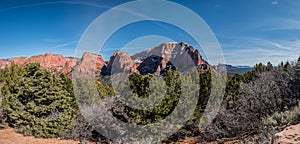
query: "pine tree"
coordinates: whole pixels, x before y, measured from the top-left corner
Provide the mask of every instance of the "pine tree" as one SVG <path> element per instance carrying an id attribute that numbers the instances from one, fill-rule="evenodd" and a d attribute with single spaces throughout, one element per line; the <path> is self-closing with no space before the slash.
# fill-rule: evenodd
<path id="1" fill-rule="evenodd" d="M 267 64 L 267 71 L 269 71 L 273 70 L 273 66 L 269 61 Z"/>
<path id="2" fill-rule="evenodd" d="M 292 66 L 291 66 L 289 62 L 288 61 L 284 64 L 283 69 L 284 71 L 289 72 L 290 71 Z"/>
<path id="3" fill-rule="evenodd" d="M 300 79 L 300 55 L 299 57 L 296 64 L 295 69 L 297 77 L 297 79 Z"/>
<path id="4" fill-rule="evenodd" d="M 236 103 L 238 99 L 238 97 L 240 94 L 240 86 L 241 82 L 245 81 L 244 80 L 244 77 L 238 74 L 236 74 L 232 76 L 229 75 L 227 78 L 225 93 L 225 97 L 223 98 L 226 98 L 227 102 L 227 108 L 232 108 L 237 105 L 239 105 Z"/>
<path id="5" fill-rule="evenodd" d="M 146 124 L 153 123 L 159 121 L 163 119 L 170 114 L 173 110 L 175 108 L 180 96 L 181 91 L 180 86 L 181 81 L 179 73 L 177 70 L 168 69 L 163 72 L 163 74 L 162 79 L 157 78 L 164 81 L 166 85 L 165 90 L 161 90 L 162 92 L 165 91 L 165 93 L 156 93 L 158 98 L 159 97 L 163 97 L 163 98 L 153 109 L 141 110 L 133 108 L 129 106 L 125 106 L 125 110 L 124 111 L 131 119 L 134 123 L 139 124 Z M 122 92 L 122 95 L 126 96 L 126 95 L 134 93 L 133 94 L 136 96 L 142 98 L 148 98 L 151 92 L 149 87 L 149 83 L 152 78 L 154 78 L 154 75 L 150 74 L 144 75 L 144 76 L 136 74 L 135 75 L 134 73 L 130 75 L 130 80 L 129 84 L 132 91 L 132 93 L 131 93 Z M 156 89 L 160 89 L 164 87 L 162 87 L 162 82 L 157 81 L 153 83 L 152 83 Z M 123 120 L 125 119 L 123 118 L 119 118 Z"/>
<path id="6" fill-rule="evenodd" d="M 25 66 L 25 70 L 23 74 L 19 75 L 15 75 L 19 72 L 15 72 L 16 66 L 9 68 L 9 74 L 2 89 L 3 97 L 2 105 L 6 113 L 7 113 L 8 123 L 14 126 L 19 129 L 19 131 L 27 135 L 32 135 L 40 137 L 55 137 L 61 133 L 71 128 L 71 124 L 74 118 L 75 112 L 74 102 L 75 100 L 73 96 L 64 85 L 65 83 L 61 78 L 57 78 L 48 71 L 44 70 L 40 70 L 40 65 L 37 63 L 33 63 Z"/>

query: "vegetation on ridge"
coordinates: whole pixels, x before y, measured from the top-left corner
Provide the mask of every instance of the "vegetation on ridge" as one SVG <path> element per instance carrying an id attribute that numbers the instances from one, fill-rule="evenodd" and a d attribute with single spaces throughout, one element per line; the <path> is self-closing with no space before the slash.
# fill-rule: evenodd
<path id="1" fill-rule="evenodd" d="M 189 93 L 182 95 L 181 86 L 189 86 L 199 91 L 198 99 L 196 108 L 193 114 L 183 127 L 166 140 L 174 141 L 188 137 L 196 137 L 199 142 L 218 140 L 222 141 L 223 138 L 240 137 L 251 134 L 259 135 L 257 142 L 268 141 L 274 132 L 284 126 L 299 123 L 299 114 L 297 105 L 300 98 L 300 59 L 295 62 L 291 62 L 281 63 L 275 67 L 270 63 L 266 65 L 258 64 L 252 70 L 242 75 L 236 74 L 227 76 L 225 94 L 220 110 L 212 122 L 207 128 L 199 130 L 198 125 L 211 93 L 212 77 L 214 73 L 210 70 L 204 73 L 180 75 L 178 71 L 170 69 L 166 69 L 162 75 L 158 77 L 152 74 L 142 75 L 133 73 L 129 77 L 129 83 L 119 83 L 118 87 L 113 88 L 108 76 L 104 76 L 97 80 L 93 79 L 79 79 L 73 87 L 72 81 L 67 76 L 63 75 L 59 77 L 52 75 L 49 71 L 40 69 L 39 64 L 35 63 L 29 64 L 22 68 L 14 64 L 0 71 L 1 98 L 0 113 L 0 118 L 11 126 L 17 128 L 24 134 L 42 137 L 59 137 L 75 139 L 81 139 L 97 141 L 106 140 L 103 136 L 99 134 L 83 115 L 93 112 L 88 108 L 79 111 L 80 106 L 96 104 L 99 100 L 108 97 L 121 97 L 125 98 L 131 95 L 142 98 L 147 98 L 151 96 L 151 87 L 158 91 L 154 96 L 164 98 L 152 109 L 142 110 L 134 108 L 120 102 L 112 102 L 109 111 L 117 118 L 125 122 L 137 125 L 145 125 L 161 121 L 172 112 L 177 105 L 180 97 L 188 97 L 193 93 L 193 89 L 189 89 Z M 131 91 L 126 91 L 126 84 L 130 87 Z"/>

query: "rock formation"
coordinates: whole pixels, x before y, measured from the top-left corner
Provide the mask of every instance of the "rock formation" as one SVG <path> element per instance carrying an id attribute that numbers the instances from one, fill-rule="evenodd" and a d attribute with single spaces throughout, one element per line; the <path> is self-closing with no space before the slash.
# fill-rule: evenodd
<path id="1" fill-rule="evenodd" d="M 197 68 L 198 71 L 201 72 L 208 70 L 211 66 L 204 60 L 203 60 L 198 50 L 196 50 L 191 46 L 185 43 L 181 42 L 182 43 L 164 43 L 156 47 L 136 54 L 131 56 L 131 58 L 135 61 L 139 61 L 140 63 L 138 70 L 141 74 L 152 73 L 157 73 L 158 68 L 161 71 L 171 66 L 176 68 L 181 71 L 185 71 L 189 68 L 193 68 L 193 67 Z"/>
<path id="2" fill-rule="evenodd" d="M 0 60 L 0 69 L 4 69 L 6 65 L 10 66 L 11 63 L 15 63 L 21 66 L 23 66 L 29 63 L 36 62 L 40 63 L 41 68 L 50 70 L 53 73 L 58 74 L 63 73 L 69 76 L 74 72 L 86 75 L 93 75 L 100 76 L 100 72 L 103 75 L 109 75 L 113 73 L 132 72 L 143 74 L 151 73 L 159 75 L 164 70 L 169 67 L 176 68 L 181 71 L 187 70 L 189 68 L 196 68 L 200 72 L 205 71 L 210 68 L 210 65 L 203 59 L 198 50 L 196 50 L 191 46 L 185 43 L 181 42 L 182 43 L 164 43 L 158 46 L 139 53 L 135 54 L 131 56 L 126 53 L 117 51 L 111 56 L 109 61 L 104 61 L 102 56 L 95 54 L 87 52 L 84 53 L 81 59 L 66 57 L 61 55 L 51 54 L 47 54 L 29 57 L 30 58 L 23 57 Z"/>
<path id="3" fill-rule="evenodd" d="M 101 74 L 100 73 L 102 69 L 106 64 L 107 63 L 103 60 L 102 56 L 87 52 L 85 52 L 82 57 L 77 63 L 74 67 L 74 72 L 79 73 L 91 75 L 97 74 Z"/>
<path id="4" fill-rule="evenodd" d="M 135 70 L 134 69 L 134 65 L 135 65 L 130 56 L 126 53 L 117 51 L 111 56 L 109 61 L 107 62 L 107 66 L 103 69 L 102 70 L 102 74 L 104 75 L 108 75 L 114 73 L 120 73 L 124 72 L 137 71 Z"/>

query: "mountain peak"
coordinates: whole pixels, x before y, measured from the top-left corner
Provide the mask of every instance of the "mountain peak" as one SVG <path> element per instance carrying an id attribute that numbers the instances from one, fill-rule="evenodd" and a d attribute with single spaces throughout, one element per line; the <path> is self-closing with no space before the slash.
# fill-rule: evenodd
<path id="1" fill-rule="evenodd" d="M 154 73 L 159 75 L 165 69 L 169 67 L 176 67 L 180 70 L 186 70 L 187 67 L 196 67 L 199 72 L 205 71 L 209 69 L 210 65 L 203 59 L 199 51 L 186 43 L 182 42 L 166 42 L 154 47 L 131 56 L 127 53 L 119 51 L 114 52 L 109 61 L 104 61 L 101 55 L 88 52 L 84 52 L 81 59 L 66 57 L 62 56 L 62 55 L 46 53 L 47 54 L 34 56 L 27 58 L 25 57 L 15 58 L 4 60 L 0 60 L 0 68 L 3 69 L 6 65 L 10 66 L 9 65 L 13 62 L 21 66 L 23 66 L 29 63 L 36 62 L 40 63 L 42 68 L 47 69 L 56 74 L 64 73 L 70 76 L 73 71 L 79 73 L 92 75 L 96 74 L 96 75 L 100 74 L 109 75 L 112 73 L 117 73 L 126 71 L 129 72 L 141 73 L 140 74 Z"/>
<path id="2" fill-rule="evenodd" d="M 190 67 L 197 67 L 198 71 L 205 71 L 210 68 L 209 64 L 204 60 L 203 60 L 201 55 L 199 51 L 188 44 L 183 42 L 165 42 L 167 43 L 163 43 L 158 46 L 144 51 L 133 55 L 130 57 L 135 61 L 144 63 L 140 65 L 140 70 L 143 70 L 142 74 L 147 73 L 152 73 L 158 69 L 163 70 L 167 67 L 171 65 L 172 65 L 180 69 L 181 68 L 184 70 L 187 66 Z M 142 67 L 151 68 L 151 70 L 146 70 Z"/>

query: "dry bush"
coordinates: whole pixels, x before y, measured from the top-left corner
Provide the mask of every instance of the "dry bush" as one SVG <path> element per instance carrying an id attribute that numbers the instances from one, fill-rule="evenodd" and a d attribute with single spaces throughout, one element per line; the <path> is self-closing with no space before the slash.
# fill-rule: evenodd
<path id="1" fill-rule="evenodd" d="M 298 102 L 299 96 L 299 83 L 294 77 L 294 75 L 285 72 L 271 71 L 260 74 L 256 79 L 252 81 L 247 83 L 243 83 L 240 85 L 241 93 L 238 97 L 235 106 L 229 109 L 226 107 L 227 103 L 225 99 L 219 113 L 214 120 L 212 124 L 202 131 L 198 137 L 199 141 L 212 141 L 224 138 L 237 137 L 243 137 L 247 135 L 256 135 L 260 141 L 268 141 L 272 135 L 265 135 L 259 132 L 262 126 L 263 128 L 263 119 L 270 115 L 278 113 L 289 110 L 296 106 Z M 290 115 L 290 118 L 285 118 L 283 123 L 294 123 L 295 119 L 297 120 L 298 113 L 291 113 L 285 114 L 286 115 Z M 286 116 L 281 116 L 281 118 Z"/>

